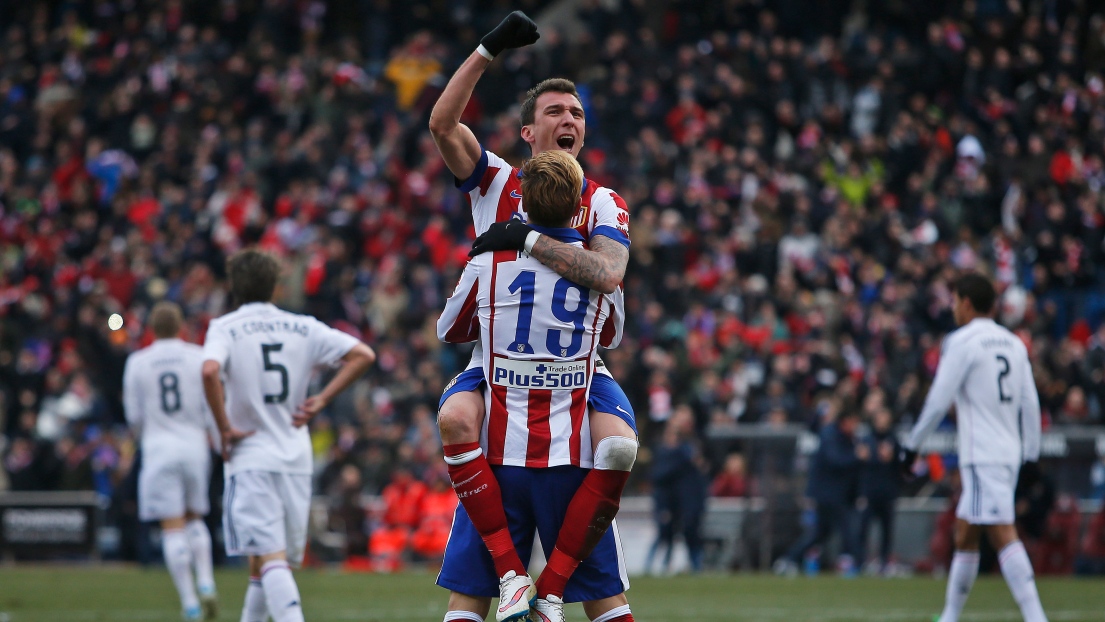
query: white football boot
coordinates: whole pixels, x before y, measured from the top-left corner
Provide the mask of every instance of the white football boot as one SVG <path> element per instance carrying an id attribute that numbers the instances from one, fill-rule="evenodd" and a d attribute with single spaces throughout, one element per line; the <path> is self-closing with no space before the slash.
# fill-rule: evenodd
<path id="1" fill-rule="evenodd" d="M 530 617 L 531 622 L 566 622 L 566 618 L 564 608 L 564 603 L 562 599 L 551 594 L 544 598 L 537 598 L 534 603 Z"/>
<path id="2" fill-rule="evenodd" d="M 531 602 L 536 596 L 535 584 L 532 578 L 527 574 L 519 576 L 513 571 L 508 571 L 500 580 L 499 592 L 500 596 L 498 606 L 496 610 L 496 622 L 511 622 L 524 620 L 529 613 Z"/>

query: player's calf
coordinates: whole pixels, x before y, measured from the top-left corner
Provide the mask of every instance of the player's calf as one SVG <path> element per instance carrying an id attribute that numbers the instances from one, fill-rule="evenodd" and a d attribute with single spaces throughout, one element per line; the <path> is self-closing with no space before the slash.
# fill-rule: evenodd
<path id="1" fill-rule="evenodd" d="M 191 570 L 192 558 L 184 529 L 171 529 L 167 528 L 162 530 L 162 550 L 165 563 L 179 594 L 185 619 L 200 619 L 201 614 L 200 603 L 196 593 Z"/>
<path id="2" fill-rule="evenodd" d="M 259 572 L 255 575 L 251 573 L 247 590 L 245 595 L 242 612 L 240 618 L 240 622 L 265 622 L 268 617 L 268 610 Z"/>
<path id="3" fill-rule="evenodd" d="M 204 522 L 199 517 L 189 517 L 185 527 L 185 531 L 192 556 L 192 561 L 200 603 L 206 620 L 213 620 L 217 618 L 218 608 L 218 599 L 214 580 L 210 532 Z"/>

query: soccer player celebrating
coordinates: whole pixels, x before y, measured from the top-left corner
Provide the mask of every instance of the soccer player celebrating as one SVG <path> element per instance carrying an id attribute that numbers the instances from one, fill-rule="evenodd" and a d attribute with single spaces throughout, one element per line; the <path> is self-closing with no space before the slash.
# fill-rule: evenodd
<path id="1" fill-rule="evenodd" d="M 590 472 L 628 474 L 636 451 L 635 440 L 625 444 L 620 437 L 607 437 L 593 453 L 588 438 L 587 392 L 596 366 L 595 347 L 614 306 L 608 296 L 564 279 L 526 253 L 510 250 L 478 255 L 469 262 L 437 325 L 440 339 L 460 343 L 480 337 L 484 345 L 479 363 L 489 389 L 486 407 L 486 443 L 467 450 L 471 455 L 482 455 L 509 494 L 505 498 L 512 548 L 529 557 L 535 527 L 546 550 L 561 550 L 566 542 L 586 560 L 570 569 L 560 585 L 537 593 L 532 619 L 542 622 L 564 620 L 563 601 L 595 601 L 588 614 L 595 619 L 632 621 L 623 593 L 626 586 L 615 534 L 594 520 L 572 522 L 572 517 L 589 493 Z M 567 225 L 578 208 L 584 173 L 573 157 L 561 151 L 545 151 L 524 163 L 521 189 L 534 230 L 568 244 L 583 245 L 582 234 Z M 476 528 L 458 511 L 438 583 L 462 594 L 484 595 L 478 608 L 460 615 L 451 602 L 449 620 L 482 620 L 495 589 L 496 567 Z M 489 489 L 466 482 L 475 475 L 465 471 L 456 490 L 461 499 L 482 503 Z M 538 584 L 557 569 L 547 566 Z M 541 446 L 533 442 L 543 434 L 549 440 Z"/>
<path id="2" fill-rule="evenodd" d="M 996 293 L 990 281 L 977 273 L 963 275 L 954 283 L 953 310 L 956 323 L 961 327 L 946 337 L 936 374 L 918 421 L 901 450 L 900 461 L 904 469 L 910 470 L 923 440 L 943 418 L 954 401 L 956 407 L 959 462 L 963 490 L 956 510 L 955 553 L 948 578 L 945 606 L 939 622 L 956 622 L 977 576 L 979 561 L 979 540 L 983 530 L 998 553 L 1002 573 L 1027 622 L 1046 622 L 1028 556 L 1014 526 L 1014 493 L 1021 465 L 1038 460 L 1040 441 L 1040 406 L 1026 347 L 1015 335 L 991 319 Z"/>
<path id="3" fill-rule="evenodd" d="M 209 511 L 208 486 L 210 475 L 210 453 L 207 430 L 211 428 L 209 410 L 197 391 L 201 385 L 202 348 L 177 338 L 184 320 L 179 306 L 170 302 L 160 302 L 150 311 L 149 324 L 155 336 L 154 343 L 129 355 L 124 372 L 123 389 L 125 413 L 128 423 L 140 436 L 143 457 L 138 492 L 140 520 L 159 520 L 162 528 L 162 547 L 164 560 L 179 594 L 185 620 L 216 619 L 217 601 L 213 571 L 210 533 L 202 519 Z"/>
<path id="4" fill-rule="evenodd" d="M 230 288 L 240 308 L 211 322 L 204 346 L 202 372 L 206 397 L 220 431 L 227 478 L 224 506 L 225 535 L 228 555 L 248 555 L 251 576 L 241 618 L 242 622 L 262 622 L 270 615 L 275 622 L 301 622 L 303 618 L 299 592 L 288 564 L 299 565 L 305 549 L 311 488 L 312 453 L 306 424 L 373 363 L 376 353 L 354 337 L 331 328 L 312 317 L 282 311 L 271 303 L 281 267 L 273 257 L 251 248 L 232 256 L 226 264 Z M 310 379 L 315 367 L 340 364 L 340 369 L 318 394 L 307 396 Z"/>
<path id="5" fill-rule="evenodd" d="M 476 84 L 490 62 L 504 50 L 533 44 L 539 37 L 535 23 L 517 10 L 490 32 L 449 81 L 431 113 L 430 130 L 446 164 L 470 200 L 477 237 L 474 253 L 506 250 L 523 251 L 572 283 L 611 297 L 613 308 L 598 343 L 609 348 L 620 342 L 624 311 L 620 285 L 628 260 L 628 210 L 616 193 L 585 178 L 571 226 L 580 233 L 590 248 L 567 243 L 526 225 L 520 171 L 481 146 L 471 130 L 459 121 Z M 477 451 L 482 430 L 487 430 L 492 444 L 502 444 L 509 431 L 488 427 L 481 387 L 484 379 L 479 345 L 468 368 L 450 383 L 440 403 L 438 422 L 451 477 L 465 513 L 489 550 L 500 582 L 497 621 L 524 618 L 532 583 L 511 540 L 498 482 L 491 474 L 485 455 Z M 550 78 L 530 90 L 521 108 L 521 136 L 535 156 L 557 150 L 575 158 L 583 146 L 585 131 L 584 109 L 572 81 Z M 588 398 L 591 411 L 585 438 L 598 454 L 616 452 L 622 465 L 635 459 L 636 439 L 632 408 L 620 387 L 598 359 Z M 602 534 L 616 513 L 629 468 L 590 471 L 565 524 L 580 525 L 591 534 Z M 585 556 L 586 539 L 568 534 L 549 550 L 549 563 L 536 588 L 539 596 L 559 598 L 572 572 Z M 553 444 L 567 441 L 569 431 L 538 426 L 530 430 L 526 442 L 533 455 L 545 455 Z M 463 613 L 481 610 L 479 600 L 454 591 L 446 620 L 467 619 Z M 623 595 L 617 603 L 585 603 L 585 609 L 603 611 L 625 605 Z M 480 488 L 479 501 L 465 493 Z M 449 587 L 440 576 L 439 584 Z"/>

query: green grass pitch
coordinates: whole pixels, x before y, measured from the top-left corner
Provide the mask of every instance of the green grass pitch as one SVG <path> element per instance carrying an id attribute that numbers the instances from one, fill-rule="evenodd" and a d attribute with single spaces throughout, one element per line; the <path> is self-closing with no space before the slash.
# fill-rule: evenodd
<path id="1" fill-rule="evenodd" d="M 897 579 L 778 578 L 758 575 L 705 575 L 634 579 L 629 595 L 636 619 L 645 622 L 742 622 L 746 621 L 827 622 L 868 621 L 929 622 L 942 605 L 944 581 L 929 578 Z M 110 566 L 19 566 L 0 569 L 0 622 L 177 621 L 179 617 L 175 592 L 165 570 Z M 433 584 L 434 575 L 425 572 L 393 575 L 346 574 L 322 570 L 297 572 L 308 622 L 355 621 L 365 622 L 412 621 L 441 622 L 445 608 L 446 592 Z M 1105 620 L 1105 585 L 1100 580 L 1040 579 L 1041 598 L 1052 622 L 1085 622 Z M 992 575 L 978 579 L 962 618 L 966 622 L 997 622 L 1021 620 L 1001 577 Z M 245 569 L 219 570 L 217 579 L 221 602 L 220 620 L 237 621 L 247 580 Z M 581 607 L 569 606 L 569 621 L 584 622 Z"/>

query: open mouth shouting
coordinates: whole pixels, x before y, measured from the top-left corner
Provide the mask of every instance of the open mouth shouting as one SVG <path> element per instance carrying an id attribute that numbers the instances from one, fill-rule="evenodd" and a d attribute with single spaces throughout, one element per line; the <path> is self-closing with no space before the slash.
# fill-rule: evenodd
<path id="1" fill-rule="evenodd" d="M 573 152 L 576 142 L 575 136 L 568 134 L 562 134 L 556 137 L 556 143 L 558 147 L 569 152 Z"/>

